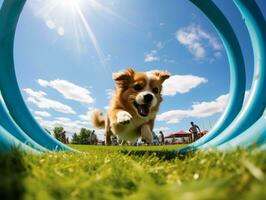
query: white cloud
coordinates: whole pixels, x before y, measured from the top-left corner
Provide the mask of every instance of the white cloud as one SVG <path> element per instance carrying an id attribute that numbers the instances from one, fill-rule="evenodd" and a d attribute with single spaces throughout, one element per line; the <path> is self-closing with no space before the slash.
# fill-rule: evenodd
<path id="1" fill-rule="evenodd" d="M 178 123 L 183 119 L 193 117 L 198 118 L 202 118 L 209 117 L 217 113 L 219 113 L 223 112 L 227 104 L 229 96 L 229 94 L 218 96 L 215 100 L 207 102 L 202 102 L 193 104 L 191 109 L 183 110 L 182 109 L 178 110 L 171 110 L 158 115 L 157 118 L 158 121 L 164 121 L 169 124 Z M 250 91 L 246 91 L 245 95 L 245 99 L 247 99 Z"/>
<path id="2" fill-rule="evenodd" d="M 168 127 L 157 127 L 159 128 L 154 128 L 153 131 L 170 131 L 170 128 Z"/>
<path id="3" fill-rule="evenodd" d="M 87 89 L 74 84 L 66 80 L 57 79 L 52 81 L 42 80 L 43 79 L 38 79 L 37 81 L 41 86 L 46 87 L 50 87 L 56 90 L 60 93 L 67 99 L 74 100 L 83 103 L 89 104 L 93 102 L 94 102 L 94 100 L 91 96 L 91 92 Z"/>
<path id="4" fill-rule="evenodd" d="M 51 114 L 45 111 L 36 111 L 33 113 L 37 116 L 42 117 L 51 117 Z"/>
<path id="5" fill-rule="evenodd" d="M 152 50 L 150 53 L 146 53 L 144 57 L 144 62 L 152 62 L 160 60 L 159 59 L 159 57 L 157 55 L 157 51 L 156 50 Z"/>
<path id="6" fill-rule="evenodd" d="M 192 108 L 187 110 L 181 110 L 183 109 L 177 110 L 171 110 L 158 115 L 157 118 L 158 121 L 164 121 L 169 124 L 175 123 L 179 123 L 182 119 L 191 117 L 202 118 L 211 116 L 216 113 L 222 112 L 224 109 L 226 105 L 228 97 L 228 95 L 221 95 L 221 96 L 217 98 L 213 101 L 207 102 L 203 102 L 192 105 Z"/>
<path id="7" fill-rule="evenodd" d="M 80 119 L 89 123 L 90 123 L 91 119 L 91 117 L 93 110 L 88 110 L 85 114 L 81 115 L 79 115 L 79 117 Z"/>
<path id="8" fill-rule="evenodd" d="M 89 123 L 87 121 L 73 120 L 69 118 L 63 117 L 59 117 L 54 120 L 46 120 L 41 117 L 38 117 L 38 116 L 34 118 L 46 129 L 49 130 L 52 134 L 54 127 L 61 126 L 65 129 L 67 137 L 68 137 L 71 139 L 74 133 L 79 133 L 81 128 L 86 128 L 95 130 L 96 136 L 97 134 L 98 139 L 103 140 L 104 138 L 104 129 L 97 129 L 91 128 Z"/>
<path id="9" fill-rule="evenodd" d="M 160 40 L 159 43 L 158 41 L 156 45 L 158 49 L 162 49 L 164 46 L 164 45 Z"/>
<path id="10" fill-rule="evenodd" d="M 109 99 L 113 99 L 111 98 L 113 97 L 115 92 L 114 89 L 106 89 L 107 98 Z"/>
<path id="11" fill-rule="evenodd" d="M 58 112 L 64 113 L 75 114 L 77 113 L 70 107 L 60 102 L 50 99 L 49 99 L 45 96 L 47 95 L 45 92 L 41 91 L 35 91 L 29 88 L 24 89 L 24 90 L 28 96 L 27 101 L 32 103 L 36 105 L 38 107 L 44 109 L 52 109 Z"/>
<path id="12" fill-rule="evenodd" d="M 105 139 L 105 130 L 103 129 L 94 129 L 97 136 L 99 140 L 100 140 L 104 141 Z"/>
<path id="13" fill-rule="evenodd" d="M 183 28 L 177 30 L 176 35 L 176 39 L 183 45 L 187 47 L 192 55 L 197 59 L 202 59 L 206 57 L 207 52 L 206 48 L 209 47 L 213 50 L 217 52 L 218 52 L 222 49 L 222 45 L 218 42 L 216 38 L 212 36 L 208 33 L 201 29 L 201 27 L 197 25 L 193 24 Z M 207 44 L 204 43 L 207 42 Z"/>
<path id="14" fill-rule="evenodd" d="M 192 89 L 199 86 L 199 85 L 207 82 L 207 78 L 206 80 L 205 78 L 192 75 L 173 75 L 163 83 L 163 95 L 173 96 L 177 94 L 175 93 L 186 93 L 190 91 Z"/>
<path id="15" fill-rule="evenodd" d="M 52 131 L 54 128 L 55 127 L 62 126 L 65 130 L 67 132 L 71 134 L 71 135 L 74 133 L 79 133 L 80 129 L 83 128 L 87 128 L 89 124 L 82 121 L 76 120 L 72 120 L 68 118 L 63 117 L 59 117 L 54 120 L 46 120 L 40 117 L 36 117 L 36 118 L 42 126 L 52 132 Z"/>
<path id="16" fill-rule="evenodd" d="M 72 120 L 70 118 L 64 117 L 56 117 L 57 120 L 61 122 L 70 122 Z"/>

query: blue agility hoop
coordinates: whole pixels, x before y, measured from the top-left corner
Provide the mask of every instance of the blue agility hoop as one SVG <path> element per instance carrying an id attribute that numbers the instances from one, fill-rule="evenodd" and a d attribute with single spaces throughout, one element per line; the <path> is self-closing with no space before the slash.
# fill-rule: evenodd
<path id="1" fill-rule="evenodd" d="M 180 150 L 179 152 L 186 152 L 190 150 L 216 148 L 220 150 L 228 150 L 233 149 L 239 146 L 244 147 L 249 147 L 254 144 L 261 145 L 265 144 L 266 134 L 266 114 L 264 114 L 266 103 L 266 77 L 265 73 L 266 41 L 265 37 L 266 33 L 266 24 L 262 14 L 254 0 L 234 0 L 246 23 L 250 36 L 254 54 L 254 74 L 252 86 L 247 104 L 242 107 L 245 91 L 245 69 L 244 62 L 240 46 L 237 37 L 225 16 L 211 0 L 189 0 L 195 5 L 207 16 L 214 26 L 222 40 L 228 57 L 230 70 L 230 95 L 228 105 L 226 109 L 212 130 L 208 134 L 197 141 Z M 26 0 L 5 0 L 1 8 L 0 15 L 0 91 L 4 100 L 0 104 L 0 151 L 9 150 L 14 146 L 19 146 L 22 150 L 34 152 L 53 150 L 74 150 L 58 141 L 48 134 L 38 123 L 31 114 L 24 101 L 19 89 L 15 73 L 13 53 L 14 39 L 17 24 L 22 10 Z"/>

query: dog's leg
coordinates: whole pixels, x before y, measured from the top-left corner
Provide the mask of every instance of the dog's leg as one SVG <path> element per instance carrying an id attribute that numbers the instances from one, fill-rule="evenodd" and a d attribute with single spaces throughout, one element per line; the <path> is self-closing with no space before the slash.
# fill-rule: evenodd
<path id="1" fill-rule="evenodd" d="M 109 144 L 110 146 L 112 142 L 111 141 L 111 137 L 110 133 L 106 133 L 105 140 L 105 144 L 109 146 Z"/>
<path id="2" fill-rule="evenodd" d="M 107 145 L 111 145 L 111 138 L 112 132 L 110 126 L 110 121 L 108 116 L 107 115 L 105 126 L 105 144 Z"/>
<path id="3" fill-rule="evenodd" d="M 130 123 L 130 122 L 132 118 L 132 116 L 126 111 L 122 110 L 118 110 L 116 113 L 116 123 L 118 124 L 122 124 L 122 125 Z"/>
<path id="4" fill-rule="evenodd" d="M 141 128 L 141 136 L 148 144 L 152 144 L 153 137 L 151 129 L 149 124 L 144 124 Z"/>
<path id="5" fill-rule="evenodd" d="M 121 109 L 115 109 L 110 112 L 110 124 L 112 128 L 112 129 L 118 136 L 120 132 L 122 132 L 127 129 L 127 125 L 131 122 L 132 118 L 132 116 L 128 112 Z"/>
<path id="6" fill-rule="evenodd" d="M 148 122 L 148 123 L 150 127 L 151 132 L 152 131 L 154 127 L 154 121 L 156 120 L 153 119 Z"/>

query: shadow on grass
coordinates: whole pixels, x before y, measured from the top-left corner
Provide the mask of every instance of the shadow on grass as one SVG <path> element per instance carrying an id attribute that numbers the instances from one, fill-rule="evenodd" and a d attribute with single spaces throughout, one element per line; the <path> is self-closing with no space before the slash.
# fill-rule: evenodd
<path id="1" fill-rule="evenodd" d="M 25 190 L 24 186 L 23 181 L 26 175 L 26 169 L 22 154 L 20 151 L 15 149 L 10 152 L 6 153 L 1 152 L 0 155 L 0 198 L 1 200 L 8 199 L 15 199 L 19 200 L 24 198 L 23 197 Z"/>
<path id="2" fill-rule="evenodd" d="M 178 158 L 178 159 L 183 160 L 186 158 L 193 156 L 193 152 L 188 152 L 185 154 L 179 154 L 178 151 L 174 150 L 120 150 L 120 152 L 129 156 L 140 156 L 138 157 L 146 156 L 154 156 L 160 159 L 161 160 L 170 160 Z"/>

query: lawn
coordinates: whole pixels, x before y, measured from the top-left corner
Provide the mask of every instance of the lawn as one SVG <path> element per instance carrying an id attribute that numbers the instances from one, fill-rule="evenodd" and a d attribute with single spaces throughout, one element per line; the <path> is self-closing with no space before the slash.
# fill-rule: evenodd
<path id="1" fill-rule="evenodd" d="M 181 159 L 173 156 L 172 150 L 179 148 L 179 146 L 133 147 L 76 146 L 75 144 L 74 148 L 84 151 L 83 153 L 51 153 L 39 155 L 23 154 L 15 150 L 12 153 L 0 155 L 0 199 L 98 199 L 161 199 L 248 199 L 265 199 L 266 195 L 266 153 L 255 149 L 249 151 L 239 150 L 230 153 L 208 152 L 197 152 Z"/>

